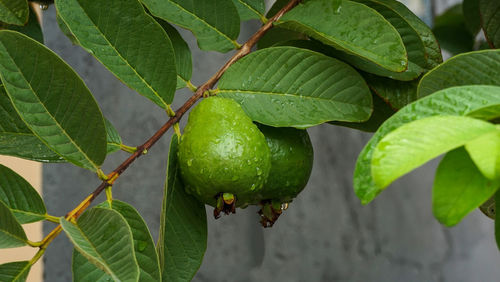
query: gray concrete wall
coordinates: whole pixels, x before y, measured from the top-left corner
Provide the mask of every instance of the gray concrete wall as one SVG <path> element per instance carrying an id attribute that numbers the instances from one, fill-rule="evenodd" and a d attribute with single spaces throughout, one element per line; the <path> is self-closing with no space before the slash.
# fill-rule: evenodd
<path id="1" fill-rule="evenodd" d="M 249 208 L 234 215 L 215 220 L 209 216 L 208 248 L 203 265 L 193 281 L 454 281 L 497 281 L 500 276 L 500 256 L 495 244 L 493 222 L 476 210 L 455 228 L 443 228 L 433 217 L 431 211 L 431 190 L 433 175 L 437 162 L 433 162 L 398 181 L 368 206 L 361 206 L 352 189 L 352 173 L 357 155 L 371 135 L 327 124 L 309 129 L 315 150 L 314 168 L 311 179 L 305 191 L 295 200 L 273 228 L 264 230 L 258 224 L 256 209 Z M 130 145 L 140 144 L 165 122 L 165 116 L 157 107 L 122 84 L 91 56 L 73 45 L 60 33 L 56 23 L 54 10 L 52 6 L 45 14 L 44 28 L 47 45 L 66 60 L 80 74 L 96 97 L 104 113 L 115 125 L 126 143 Z M 138 160 L 117 182 L 114 189 L 115 197 L 133 204 L 145 218 L 157 239 L 168 146 L 170 132 L 144 157 Z M 50 214 L 61 216 L 74 207 L 99 184 L 96 177 L 87 171 L 69 165 L 52 164 L 44 166 L 44 197 Z M 62 234 L 51 244 L 45 256 L 45 282 L 71 281 L 71 245 Z M 202 52 L 197 49 L 195 40 L 189 32 L 181 31 L 192 48 L 194 60 L 193 82 L 200 84 L 216 71 L 228 56 L 211 52 Z M 127 156 L 123 152 L 111 156 L 104 165 L 105 172 L 111 170 Z M 176 96 L 174 108 L 178 107 L 190 94 L 181 90 Z M 242 37 L 246 37 L 258 26 L 254 24 L 242 32 Z M 55 226 L 48 222 L 44 227 L 45 234 Z"/>

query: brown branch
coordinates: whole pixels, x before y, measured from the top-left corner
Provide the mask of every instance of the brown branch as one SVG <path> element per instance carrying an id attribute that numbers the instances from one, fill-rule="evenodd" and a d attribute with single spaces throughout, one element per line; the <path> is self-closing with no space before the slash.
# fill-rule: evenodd
<path id="1" fill-rule="evenodd" d="M 108 180 L 104 181 L 84 200 L 74 209 L 65 216 L 66 219 L 73 219 L 78 218 L 81 213 L 85 210 L 100 193 L 108 187 L 112 186 L 122 173 L 137 159 L 146 151 L 150 149 L 167 131 L 171 127 L 180 120 L 185 113 L 202 97 L 205 92 L 213 88 L 227 69 L 238 60 L 250 53 L 252 48 L 267 31 L 272 28 L 274 22 L 278 20 L 287 12 L 298 4 L 301 0 L 292 0 L 278 12 L 250 38 L 247 41 L 209 80 L 197 88 L 196 92 L 177 110 L 176 114 L 172 117 L 151 137 L 143 144 L 137 147 L 137 151 L 131 155 L 108 176 Z M 59 225 L 43 239 L 40 249 L 45 249 L 50 242 L 61 232 L 61 226 Z"/>

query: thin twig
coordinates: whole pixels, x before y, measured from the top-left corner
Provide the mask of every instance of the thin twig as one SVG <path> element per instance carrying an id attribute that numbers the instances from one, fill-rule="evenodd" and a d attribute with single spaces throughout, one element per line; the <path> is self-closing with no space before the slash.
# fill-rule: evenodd
<path id="1" fill-rule="evenodd" d="M 85 199 L 74 209 L 66 214 L 65 218 L 69 220 L 78 218 L 99 194 L 101 194 L 107 187 L 112 186 L 119 177 L 131 164 L 151 148 L 174 124 L 178 122 L 187 111 L 203 96 L 204 92 L 213 88 L 227 69 L 238 60 L 250 53 L 252 48 L 267 31 L 272 28 L 273 23 L 280 19 L 286 13 L 298 4 L 301 0 L 292 0 L 269 20 L 251 37 L 241 47 L 210 79 L 196 89 L 196 91 L 176 112 L 160 129 L 143 144 L 137 147 L 137 150 L 131 155 L 111 173 L 108 175 L 108 179 L 104 181 Z M 61 226 L 57 225 L 43 240 L 40 249 L 45 249 L 50 242 L 61 232 Z M 41 255 L 32 261 L 35 263 Z"/>

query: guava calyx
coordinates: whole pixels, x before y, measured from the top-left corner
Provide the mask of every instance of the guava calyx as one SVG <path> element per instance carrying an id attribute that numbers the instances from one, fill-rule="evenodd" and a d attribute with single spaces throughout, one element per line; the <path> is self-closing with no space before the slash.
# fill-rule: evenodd
<path id="1" fill-rule="evenodd" d="M 227 215 L 231 213 L 236 213 L 235 208 L 236 210 L 236 198 L 233 194 L 229 193 L 220 193 L 216 198 L 216 206 L 214 209 L 214 218 L 216 219 L 220 218 L 222 212 Z"/>
<path id="2" fill-rule="evenodd" d="M 279 217 L 283 212 L 285 210 L 288 208 L 288 203 L 282 203 L 278 201 L 266 200 L 264 200 L 260 202 L 261 208 L 258 212 L 261 218 L 260 221 L 261 225 L 265 228 L 272 227 Z"/>

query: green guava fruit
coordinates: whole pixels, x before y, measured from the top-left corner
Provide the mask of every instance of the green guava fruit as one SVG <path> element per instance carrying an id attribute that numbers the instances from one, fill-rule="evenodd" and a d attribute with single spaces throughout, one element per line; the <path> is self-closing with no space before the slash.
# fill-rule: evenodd
<path id="1" fill-rule="evenodd" d="M 277 128 L 258 124 L 258 126 L 265 137 L 271 153 L 271 169 L 267 180 L 263 188 L 259 193 L 260 201 L 262 208 L 259 212 L 261 215 L 261 222 L 264 227 L 268 227 L 272 226 L 282 212 L 282 208 L 287 206 L 305 187 L 309 179 L 312 170 L 314 154 L 312 145 L 307 131 L 293 128 Z"/>
<path id="2" fill-rule="evenodd" d="M 203 100 L 192 110 L 180 141 L 178 154 L 181 176 L 187 192 L 193 195 L 204 203 L 216 207 L 214 214 L 217 218 L 221 210 L 227 213 L 230 211 L 234 212 L 234 208 L 248 205 L 256 193 L 261 190 L 268 176 L 271 166 L 270 151 L 264 136 L 246 114 L 238 103 L 231 99 L 215 97 L 211 97 Z"/>

